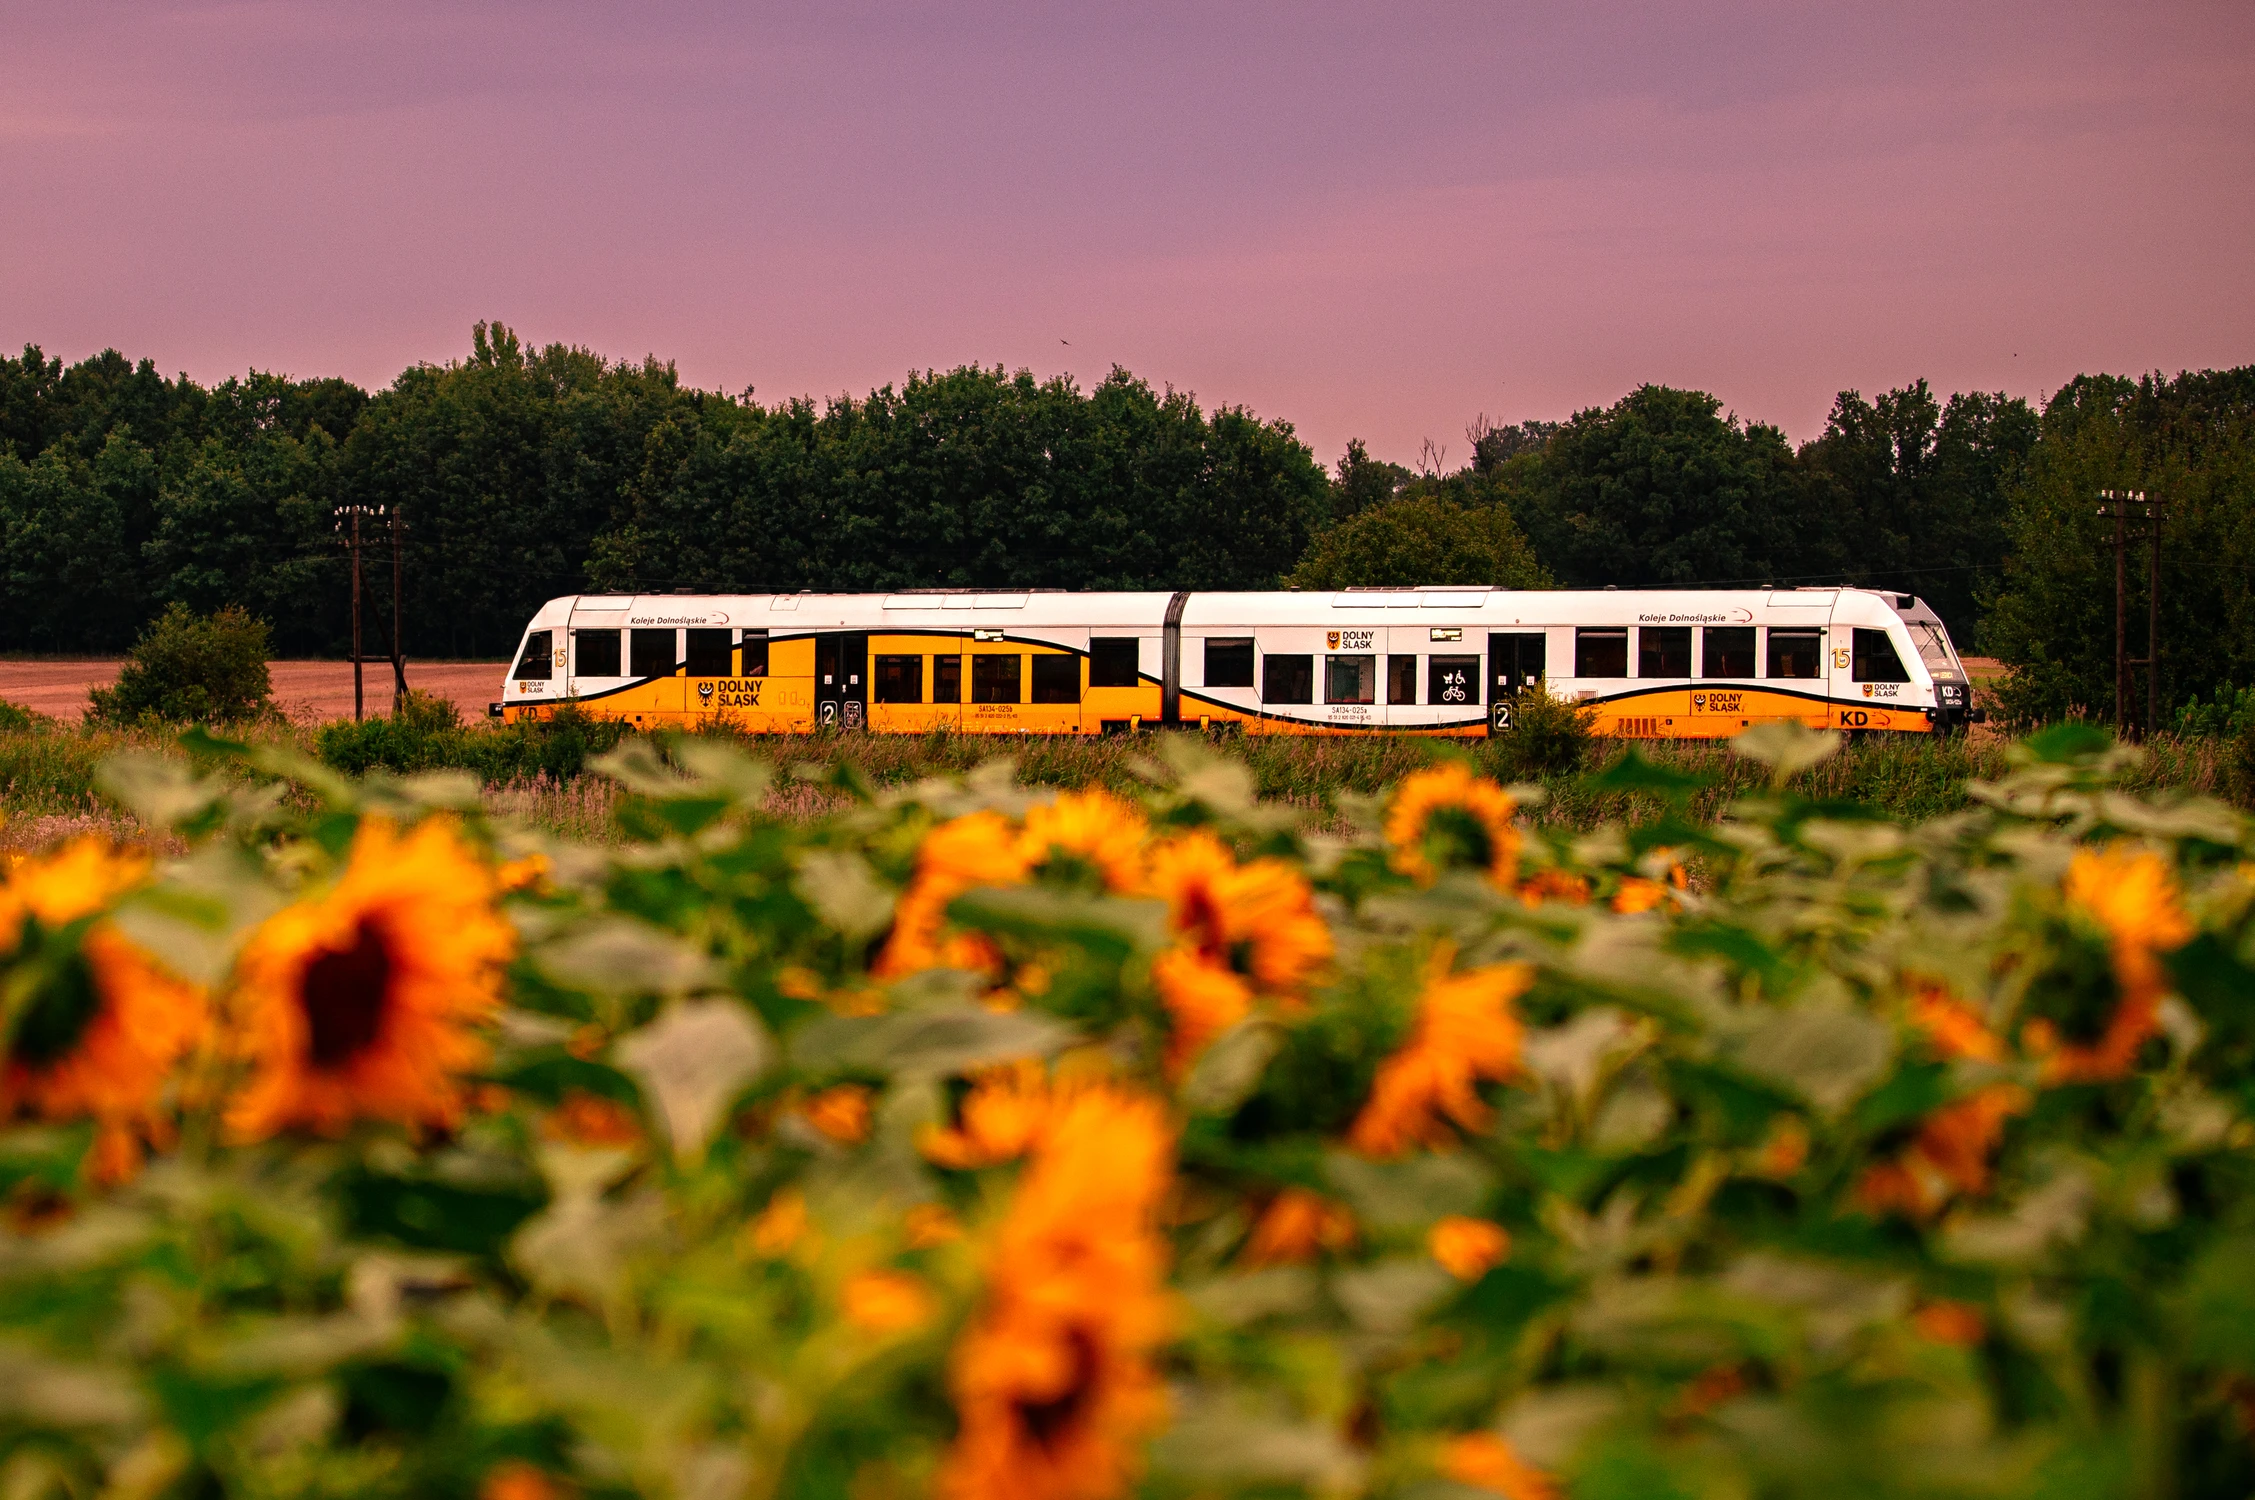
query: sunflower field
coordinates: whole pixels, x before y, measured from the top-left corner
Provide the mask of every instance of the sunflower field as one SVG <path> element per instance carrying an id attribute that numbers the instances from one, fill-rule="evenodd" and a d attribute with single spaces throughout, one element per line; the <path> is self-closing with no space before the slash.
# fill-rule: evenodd
<path id="1" fill-rule="evenodd" d="M 1027 790 L 1006 763 L 875 793 L 839 772 L 842 811 L 796 823 L 763 812 L 776 771 L 726 743 L 627 744 L 601 764 L 624 789 L 620 841 L 582 846 L 483 813 L 473 779 L 348 779 L 291 750 L 189 737 L 194 760 L 125 756 L 101 779 L 162 841 L 143 849 L 87 838 L 13 860 L 0 888 L 0 1496 L 1077 1500 L 1132 1496 L 1763 1500 L 1773 1497 L 2232 1497 L 2255 1494 L 2255 825 L 2219 802 L 2121 791 L 2138 753 L 2072 726 L 2027 741 L 1959 814 L 1915 824 L 1791 790 L 1834 741 L 1781 725 L 1736 741 L 1763 788 L 1694 819 L 1699 777 L 1629 757 L 1602 773 L 1653 815 L 1580 833 L 1529 816 L 1538 794 L 1448 760 L 1342 806 L 1319 834 L 1194 740 L 1161 743 L 1137 793 Z"/>

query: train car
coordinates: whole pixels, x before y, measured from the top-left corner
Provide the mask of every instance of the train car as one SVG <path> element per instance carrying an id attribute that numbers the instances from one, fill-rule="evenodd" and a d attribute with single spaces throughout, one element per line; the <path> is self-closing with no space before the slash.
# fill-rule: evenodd
<path id="1" fill-rule="evenodd" d="M 1186 724 L 1258 734 L 1346 734 L 1381 731 L 1474 737 L 1507 727 L 1517 695 L 1532 684 L 1595 707 L 1597 733 L 1624 738 L 1725 738 L 1763 720 L 1794 719 L 1814 727 L 1923 733 L 1955 729 L 1970 720 L 1971 687 L 1940 618 L 1913 596 L 1863 589 L 1526 591 L 1453 586 L 1320 592 L 1083 593 L 1035 590 L 930 590 L 881 595 L 584 595 L 550 600 L 531 621 L 492 715 L 511 721 L 551 714 L 562 704 L 656 728 L 724 718 L 752 732 L 805 732 L 821 727 L 904 733 L 1093 734 Z"/>

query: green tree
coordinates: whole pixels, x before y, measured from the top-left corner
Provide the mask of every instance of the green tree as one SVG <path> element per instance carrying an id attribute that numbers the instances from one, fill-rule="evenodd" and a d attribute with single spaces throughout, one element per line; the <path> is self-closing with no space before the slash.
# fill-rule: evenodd
<path id="1" fill-rule="evenodd" d="M 2165 722 L 2177 703 L 2196 693 L 2211 699 L 2227 683 L 2255 681 L 2255 595 L 2245 584 L 2255 573 L 2255 366 L 2161 378 L 2077 377 L 2045 403 L 2039 438 L 2019 478 L 2008 488 L 2010 557 L 1988 601 L 1981 643 L 2014 669 L 2004 702 L 2014 718 L 2036 722 L 2079 712 L 2111 716 L 2114 678 L 2112 523 L 2096 514 L 2101 489 L 2137 489 L 2168 503 L 2161 558 L 2161 701 Z M 2130 654 L 2144 655 L 2147 571 L 2134 553 L 2128 571 Z"/>
<path id="2" fill-rule="evenodd" d="M 1979 631 L 1979 589 L 1991 580 L 2009 550 L 2009 507 L 2004 492 L 2037 443 L 2038 415 L 2023 401 L 2000 394 L 1962 393 L 1940 403 L 1922 380 L 1869 401 L 1853 390 L 1840 393 L 1823 434 L 1799 453 L 1807 477 L 1807 513 L 1820 524 L 1798 570 L 1855 584 L 1897 588 L 1918 594 L 1936 609 L 1960 641 L 1971 642 Z"/>
<path id="3" fill-rule="evenodd" d="M 1319 536 L 1284 582 L 1303 589 L 1338 589 L 1352 587 L 1411 587 L 1427 584 L 1480 584 L 1529 590 L 1553 585 L 1504 506 L 1468 505 L 1439 493 L 1427 493 L 1395 501 L 1338 523 Z"/>
<path id="4" fill-rule="evenodd" d="M 1361 439 L 1351 439 L 1336 466 L 1336 475 L 1331 487 L 1329 514 L 1333 521 L 1345 520 L 1394 500 L 1416 476 L 1407 467 L 1371 457 Z"/>
<path id="5" fill-rule="evenodd" d="M 1539 452 L 1504 460 L 1498 469 L 1516 495 L 1513 512 L 1544 564 L 1569 586 L 1753 584 L 1795 571 L 1804 553 L 1805 523 L 1795 456 L 1779 429 L 1723 415 L 1718 399 L 1700 392 L 1645 385 L 1609 408 L 1583 410 L 1562 426 Z"/>

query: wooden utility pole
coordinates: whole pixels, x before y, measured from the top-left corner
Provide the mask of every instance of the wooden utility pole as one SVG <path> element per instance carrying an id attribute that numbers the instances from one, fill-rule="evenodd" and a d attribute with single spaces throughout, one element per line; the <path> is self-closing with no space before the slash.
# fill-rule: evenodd
<path id="1" fill-rule="evenodd" d="M 392 661 L 395 677 L 395 711 L 407 692 L 402 645 L 402 545 L 403 521 L 398 507 L 393 507 L 388 511 L 392 546 Z"/>
<path id="2" fill-rule="evenodd" d="M 362 637 L 362 555 L 361 518 L 368 508 L 358 504 L 337 506 L 333 513 L 337 518 L 335 526 L 350 554 L 351 588 L 351 658 L 354 668 L 355 722 L 364 720 L 364 695 Z"/>
<path id="3" fill-rule="evenodd" d="M 2158 729 L 2159 605 L 2159 570 L 2161 533 L 2165 516 L 2165 502 L 2153 500 L 2143 491 L 2101 490 L 2097 515 L 2114 522 L 2115 622 L 2115 721 L 2119 731 L 2128 734 L 2133 729 L 2130 719 L 2134 691 L 2132 668 L 2146 668 L 2147 701 L 2143 731 L 2148 737 Z M 2140 659 L 2129 657 L 2126 638 L 2127 596 L 2127 553 L 2130 541 L 2143 539 L 2149 543 L 2147 654 Z M 2142 537 L 2129 529 L 2133 517 L 2144 523 Z"/>

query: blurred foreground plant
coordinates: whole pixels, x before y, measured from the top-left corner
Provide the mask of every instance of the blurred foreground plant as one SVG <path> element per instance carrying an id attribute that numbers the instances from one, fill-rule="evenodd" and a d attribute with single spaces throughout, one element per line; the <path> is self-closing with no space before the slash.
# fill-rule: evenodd
<path id="1" fill-rule="evenodd" d="M 1347 808 L 1334 837 L 1254 799 L 1245 769 L 1169 743 L 1141 795 L 1028 793 L 1001 767 L 854 800 L 826 822 L 787 825 L 763 814 L 774 772 L 710 741 L 628 745 L 602 764 L 626 792 L 624 843 L 594 850 L 486 818 L 466 777 L 352 781 L 281 751 L 193 741 L 212 775 L 153 758 L 113 762 L 104 784 L 189 851 L 159 866 L 88 841 L 14 864 L 1 888 L 0 1492 L 6 1495 L 909 1496 L 2245 1496 L 2255 1472 L 2255 835 L 2219 804 L 2139 801 L 2113 789 L 2131 755 L 2080 729 L 2030 741 L 1966 814 L 1914 827 L 1782 790 L 1832 742 L 1778 728 L 1739 741 L 1770 783 L 1711 826 L 1687 817 L 1698 780 L 1630 757 L 1601 775 L 1658 812 L 1578 838 L 1521 818 L 1529 796 L 1446 763 Z"/>

